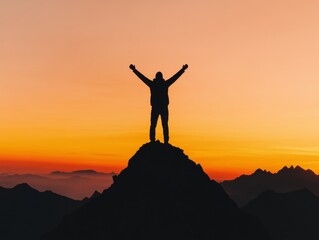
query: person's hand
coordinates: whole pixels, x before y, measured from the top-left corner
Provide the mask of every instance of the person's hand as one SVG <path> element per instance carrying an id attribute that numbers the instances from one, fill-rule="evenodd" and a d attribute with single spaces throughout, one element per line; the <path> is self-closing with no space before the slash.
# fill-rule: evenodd
<path id="1" fill-rule="evenodd" d="M 188 66 L 186 63 L 185 65 L 183 65 L 182 69 L 185 70 L 189 67 Z"/>
<path id="2" fill-rule="evenodd" d="M 130 64 L 129 68 L 132 70 L 135 70 L 135 65 L 131 64 Z"/>

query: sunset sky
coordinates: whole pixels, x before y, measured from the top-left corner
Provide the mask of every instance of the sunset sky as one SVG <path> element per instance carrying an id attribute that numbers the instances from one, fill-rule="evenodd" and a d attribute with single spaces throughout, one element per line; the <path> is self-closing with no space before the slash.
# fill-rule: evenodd
<path id="1" fill-rule="evenodd" d="M 157 71 L 162 71 L 165 78 L 169 78 L 187 63 L 189 67 L 184 74 L 170 89 L 170 140 L 172 145 L 182 148 L 191 160 L 201 164 L 210 177 L 216 179 L 229 179 L 259 168 L 276 171 L 285 165 L 299 165 L 319 173 L 319 66 L 319 2 L 315 0 L 270 0 L 266 1 L 250 0 L 164 0 L 160 1 L 140 0 L 89 0 L 1 0 L 0 8 L 0 172 L 41 173 L 57 170 L 95 169 L 99 171 L 118 172 L 126 166 L 128 160 L 148 138 L 150 115 L 149 90 L 129 69 L 129 64 L 135 64 L 137 69 L 152 79 Z M 157 129 L 157 136 L 162 141 L 162 130 L 160 120 Z"/>

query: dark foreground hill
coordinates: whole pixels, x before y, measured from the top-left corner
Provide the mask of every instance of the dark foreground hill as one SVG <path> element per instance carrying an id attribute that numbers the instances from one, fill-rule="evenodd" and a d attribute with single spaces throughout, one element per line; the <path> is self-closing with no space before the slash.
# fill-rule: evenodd
<path id="1" fill-rule="evenodd" d="M 9 189 L 0 187 L 0 239 L 7 240 L 18 240 L 22 239 L 27 240 L 34 240 L 39 239 L 46 232 L 52 230 L 61 221 L 63 216 L 72 211 L 80 205 L 80 201 L 73 200 L 48 191 L 44 192 L 40 192 L 32 188 L 26 184 L 20 184 L 13 188 Z"/>
<path id="2" fill-rule="evenodd" d="M 217 240 L 222 239 L 260 239 L 269 239 L 268 234 L 259 222 L 240 210 L 224 191 L 219 184 L 209 179 L 200 166 L 188 159 L 181 149 L 156 142 L 143 145 L 129 161 L 128 166 L 115 178 L 113 185 L 102 193 L 102 195 L 85 204 L 74 212 L 65 217 L 61 224 L 53 231 L 47 234 L 43 239 L 106 239 L 110 240 L 115 239 L 175 239 L 213 239 Z"/>
<path id="3" fill-rule="evenodd" d="M 221 183 L 222 186 L 229 195 L 239 206 L 243 206 L 247 204 L 252 200 L 257 197 L 257 195 L 268 189 L 277 192 L 288 192 L 297 190 L 302 188 L 306 188 L 317 195 L 319 195 L 319 176 L 314 173 L 313 171 L 304 169 L 299 166 L 293 167 L 294 166 L 289 167 L 289 168 L 285 166 L 275 174 L 265 170 L 257 169 L 253 174 L 249 175 L 243 175 L 233 180 L 225 181 Z"/>
<path id="4" fill-rule="evenodd" d="M 287 193 L 278 193 L 269 190 L 262 193 L 255 199 L 253 201 L 243 208 L 247 212 L 260 218 L 264 226 L 267 228 L 273 239 L 284 240 L 298 240 L 302 239 L 311 240 L 319 240 L 319 232 L 318 228 L 319 224 L 319 198 L 307 189 L 300 190 Z"/>

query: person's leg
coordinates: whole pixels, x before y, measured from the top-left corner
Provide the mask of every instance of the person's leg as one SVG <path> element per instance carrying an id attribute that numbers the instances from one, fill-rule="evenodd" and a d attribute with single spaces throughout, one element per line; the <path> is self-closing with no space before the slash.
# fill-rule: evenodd
<path id="1" fill-rule="evenodd" d="M 166 107 L 162 109 L 161 114 L 161 119 L 163 130 L 164 139 L 164 143 L 168 143 L 169 139 L 169 135 L 168 120 L 168 107 Z"/>
<path id="2" fill-rule="evenodd" d="M 156 127 L 159 114 L 159 111 L 156 109 L 152 107 L 151 113 L 151 117 L 150 134 L 150 141 L 155 141 L 155 131 Z"/>

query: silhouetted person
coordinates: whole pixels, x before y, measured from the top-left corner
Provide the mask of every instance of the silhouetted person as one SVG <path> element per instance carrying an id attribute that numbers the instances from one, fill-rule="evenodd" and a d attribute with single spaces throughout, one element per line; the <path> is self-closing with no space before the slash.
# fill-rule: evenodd
<path id="1" fill-rule="evenodd" d="M 182 69 L 180 70 L 173 76 L 169 79 L 165 81 L 161 72 L 157 72 L 155 77 L 153 81 L 152 81 L 146 77 L 135 68 L 135 65 L 130 64 L 130 69 L 150 88 L 151 94 L 151 104 L 152 108 L 151 113 L 150 139 L 150 140 L 155 142 L 155 130 L 157 122 L 159 115 L 161 115 L 162 127 L 163 125 L 164 143 L 168 143 L 169 139 L 168 120 L 168 103 L 169 105 L 168 89 L 184 72 L 188 68 L 187 64 L 183 65 Z"/>

